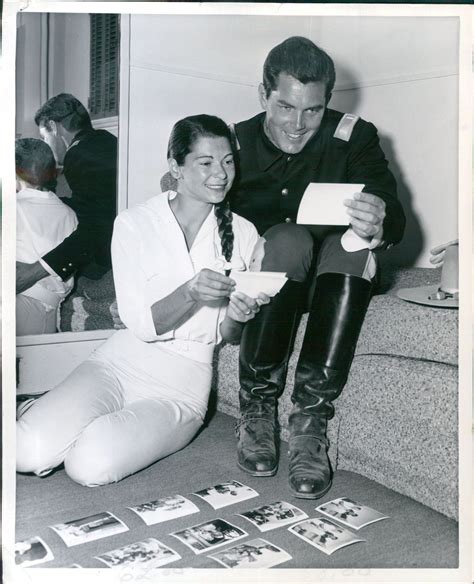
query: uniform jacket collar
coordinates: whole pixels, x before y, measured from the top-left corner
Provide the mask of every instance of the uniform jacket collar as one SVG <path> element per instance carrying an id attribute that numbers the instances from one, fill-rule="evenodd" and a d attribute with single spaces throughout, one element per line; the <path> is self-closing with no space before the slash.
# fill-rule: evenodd
<path id="1" fill-rule="evenodd" d="M 80 130 L 74 137 L 72 141 L 67 150 L 68 150 L 75 146 L 85 137 L 96 130 L 92 129 L 94 128 L 85 128 L 87 129 Z"/>

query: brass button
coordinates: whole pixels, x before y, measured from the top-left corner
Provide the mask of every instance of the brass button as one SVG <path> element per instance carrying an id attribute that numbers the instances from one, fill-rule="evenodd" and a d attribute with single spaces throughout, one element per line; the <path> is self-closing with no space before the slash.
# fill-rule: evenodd
<path id="1" fill-rule="evenodd" d="M 288 190 L 287 188 L 283 188 L 281 192 L 282 196 L 287 196 L 289 191 Z"/>
<path id="2" fill-rule="evenodd" d="M 68 270 L 66 268 L 62 268 L 62 271 L 65 272 Z"/>
<path id="3" fill-rule="evenodd" d="M 291 223 L 291 218 L 287 217 L 285 220 L 286 223 Z"/>
<path id="4" fill-rule="evenodd" d="M 292 159 L 292 157 L 290 156 L 287 157 L 287 162 L 290 162 Z"/>
<path id="5" fill-rule="evenodd" d="M 72 263 L 68 263 L 68 266 L 71 267 L 74 265 Z"/>

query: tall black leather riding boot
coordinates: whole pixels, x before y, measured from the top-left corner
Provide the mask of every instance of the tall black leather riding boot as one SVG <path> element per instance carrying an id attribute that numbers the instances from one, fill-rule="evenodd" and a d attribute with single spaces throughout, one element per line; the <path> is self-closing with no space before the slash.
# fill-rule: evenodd
<path id="1" fill-rule="evenodd" d="M 278 466 L 278 443 L 279 430 L 277 422 L 277 400 L 283 390 L 286 378 L 288 362 L 299 318 L 304 285 L 295 281 L 288 280 L 278 294 L 266 305 L 262 306 L 254 318 L 245 325 L 240 344 L 240 388 L 239 397 L 241 417 L 236 427 L 236 432 L 238 439 L 238 467 L 254 476 L 271 476 L 275 474 Z"/>
<path id="2" fill-rule="evenodd" d="M 294 496 L 302 498 L 319 498 L 328 491 L 332 483 L 332 471 L 327 453 L 328 445 L 326 436 L 327 422 L 334 414 L 333 402 L 340 394 L 346 382 L 361 328 L 371 296 L 372 283 L 360 277 L 336 273 L 325 273 L 318 277 L 311 310 L 309 315 L 302 348 L 296 370 L 294 391 L 292 397 L 293 406 L 289 419 L 289 483 Z"/>

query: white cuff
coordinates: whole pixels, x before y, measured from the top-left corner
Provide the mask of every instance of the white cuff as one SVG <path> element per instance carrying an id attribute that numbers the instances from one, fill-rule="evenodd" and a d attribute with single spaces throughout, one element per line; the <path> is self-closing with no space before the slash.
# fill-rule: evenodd
<path id="1" fill-rule="evenodd" d="M 372 250 L 378 247 L 383 242 L 382 238 L 383 234 L 383 227 L 381 227 L 377 233 L 370 238 L 364 238 L 355 233 L 352 227 L 349 227 L 345 233 L 341 237 L 341 244 L 344 250 L 348 252 L 355 252 L 364 249 Z"/>
<path id="2" fill-rule="evenodd" d="M 42 258 L 38 258 L 40 259 L 38 260 L 40 264 L 50 275 L 59 280 L 62 281 L 62 279 Z"/>

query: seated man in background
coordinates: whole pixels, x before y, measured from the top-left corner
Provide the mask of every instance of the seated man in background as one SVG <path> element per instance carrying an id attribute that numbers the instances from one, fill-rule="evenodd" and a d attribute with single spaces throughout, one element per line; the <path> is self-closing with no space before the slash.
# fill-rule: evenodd
<path id="1" fill-rule="evenodd" d="M 405 224 L 405 216 L 397 195 L 396 183 L 380 146 L 375 126 L 352 114 L 344 114 L 328 108 L 335 81 L 335 68 L 331 58 L 311 41 L 302 37 L 291 37 L 272 49 L 265 61 L 259 96 L 263 112 L 234 126 L 238 146 L 237 179 L 230 194 L 231 209 L 252 222 L 279 253 L 265 254 L 259 269 L 287 273 L 292 280 L 245 326 L 240 345 L 240 399 L 241 419 L 238 425 L 238 466 L 253 476 L 270 476 L 276 473 L 278 465 L 277 401 L 284 389 L 289 358 L 298 321 L 298 313 L 305 306 L 307 286 L 316 274 L 316 282 L 303 343 L 296 371 L 289 425 L 289 486 L 295 497 L 316 498 L 323 496 L 332 485 L 332 471 L 328 457 L 327 422 L 334 414 L 333 402 L 340 394 L 346 382 L 360 331 L 372 293 L 377 264 L 374 252 L 385 249 L 401 240 Z M 351 229 L 342 237 L 346 228 L 318 231 L 310 226 L 295 225 L 298 208 L 305 189 L 311 183 L 363 183 L 365 187 L 346 203 Z M 295 263 L 295 258 L 301 258 L 304 273 L 288 274 L 288 266 Z"/>
<path id="2" fill-rule="evenodd" d="M 76 213 L 78 220 L 78 226 L 74 233 L 34 263 L 17 262 L 17 293 L 23 291 L 48 275 L 56 275 L 66 282 L 77 269 L 85 276 L 94 279 L 100 279 L 111 267 L 110 245 L 114 220 L 116 215 L 117 138 L 105 130 L 93 130 L 89 114 L 82 104 L 73 95 L 62 93 L 48 100 L 36 113 L 35 120 L 42 138 L 52 149 L 58 165 L 62 165 L 65 178 L 72 192 L 71 198 L 63 199 Z"/>
<path id="3" fill-rule="evenodd" d="M 49 146 L 40 140 L 31 138 L 17 140 L 15 146 L 16 179 L 17 183 L 17 219 L 16 238 L 17 260 L 24 263 L 36 262 L 74 232 L 77 225 L 77 220 L 74 211 L 64 204 L 50 189 L 54 189 L 57 171 L 55 158 Z M 58 317 L 60 304 L 73 287 L 73 277 L 64 282 L 61 278 L 48 275 L 16 296 L 16 335 L 55 333 L 59 327 Z"/>

